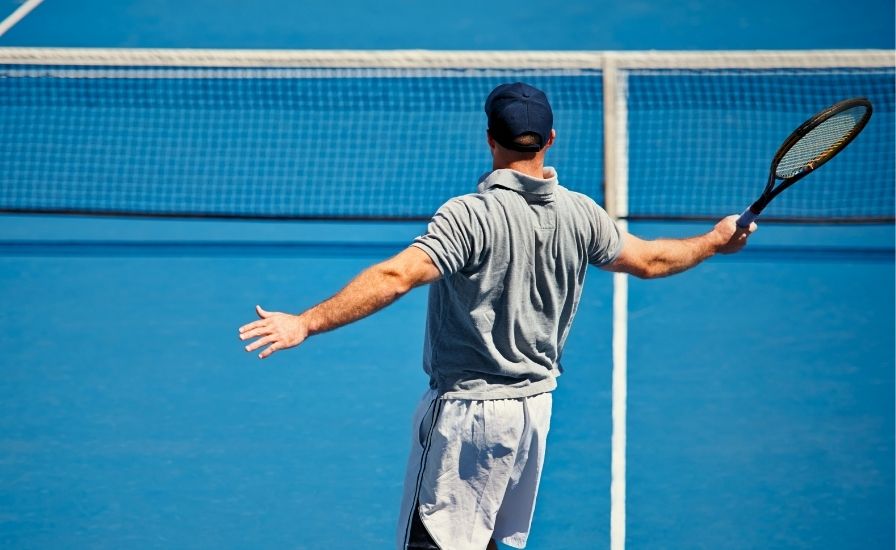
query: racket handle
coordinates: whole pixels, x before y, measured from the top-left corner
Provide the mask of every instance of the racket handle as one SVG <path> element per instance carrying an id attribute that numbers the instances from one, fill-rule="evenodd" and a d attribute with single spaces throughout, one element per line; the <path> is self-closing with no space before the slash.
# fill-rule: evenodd
<path id="1" fill-rule="evenodd" d="M 760 215 L 747 208 L 740 216 L 736 222 L 736 225 L 741 228 L 746 228 Z"/>

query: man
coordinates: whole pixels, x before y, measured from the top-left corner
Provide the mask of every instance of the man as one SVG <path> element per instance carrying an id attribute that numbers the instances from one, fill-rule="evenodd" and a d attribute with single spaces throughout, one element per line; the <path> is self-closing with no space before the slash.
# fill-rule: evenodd
<path id="1" fill-rule="evenodd" d="M 453 199 L 437 210 L 425 233 L 399 255 L 366 269 L 335 296 L 298 315 L 268 312 L 257 306 L 258 320 L 240 328 L 241 340 L 256 338 L 245 350 L 263 349 L 259 358 L 299 344 L 309 336 L 343 326 L 383 308 L 418 285 L 430 284 L 423 366 L 431 383 L 416 412 L 397 537 L 398 549 L 496 549 L 496 540 L 517 549 L 526 546 L 543 462 L 551 412 L 551 393 L 561 372 L 558 361 L 578 304 L 588 264 L 645 278 L 661 277 L 688 269 L 716 253 L 737 252 L 755 228 L 737 229 L 734 215 L 722 220 L 709 233 L 688 239 L 646 241 L 620 231 L 611 218 L 590 198 L 559 186 L 555 170 L 544 166 L 545 153 L 555 141 L 552 112 L 545 93 L 523 83 L 499 85 L 486 99 L 487 139 L 493 159 L 493 171 L 480 178 L 478 192 Z"/>

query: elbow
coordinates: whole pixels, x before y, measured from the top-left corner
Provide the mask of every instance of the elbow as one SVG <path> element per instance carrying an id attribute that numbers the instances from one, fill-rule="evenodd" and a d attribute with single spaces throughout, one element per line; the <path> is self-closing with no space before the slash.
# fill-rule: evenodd
<path id="1" fill-rule="evenodd" d="M 407 293 L 414 288 L 414 283 L 407 274 L 390 267 L 382 267 L 380 270 L 381 280 L 386 282 L 385 286 L 388 290 L 391 299 L 396 299 Z"/>
<path id="2" fill-rule="evenodd" d="M 663 276 L 665 267 L 660 246 L 656 241 L 645 241 L 629 235 L 621 254 L 617 258 L 611 268 L 614 271 L 620 271 L 641 279 L 651 279 Z"/>
<path id="3" fill-rule="evenodd" d="M 607 269 L 611 271 L 623 273 L 641 279 L 651 279 L 659 276 L 659 274 L 650 263 L 638 261 L 639 262 L 626 261 L 624 262 L 616 262 L 610 265 Z"/>
<path id="4" fill-rule="evenodd" d="M 662 273 L 655 264 L 649 262 L 646 262 L 631 266 L 627 273 L 637 278 L 644 280 L 657 278 L 662 276 Z"/>
<path id="5" fill-rule="evenodd" d="M 641 279 L 655 279 L 667 277 L 677 272 L 664 263 L 653 263 L 645 267 L 635 276 Z"/>
<path id="6" fill-rule="evenodd" d="M 392 288 L 396 299 L 406 294 L 414 288 L 414 284 L 404 277 L 399 277 L 395 283 Z"/>

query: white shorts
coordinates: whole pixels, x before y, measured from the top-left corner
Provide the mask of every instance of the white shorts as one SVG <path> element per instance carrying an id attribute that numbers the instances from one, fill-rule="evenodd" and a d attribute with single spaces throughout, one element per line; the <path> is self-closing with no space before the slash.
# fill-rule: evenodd
<path id="1" fill-rule="evenodd" d="M 443 550 L 484 550 L 490 538 L 515 548 L 524 548 L 529 534 L 545 453 L 546 439 L 550 426 L 552 395 L 545 393 L 526 398 L 486 400 L 439 399 L 437 393 L 430 389 L 423 397 L 414 416 L 411 447 L 397 532 L 397 547 L 401 550 L 407 549 L 416 512 L 433 541 Z"/>

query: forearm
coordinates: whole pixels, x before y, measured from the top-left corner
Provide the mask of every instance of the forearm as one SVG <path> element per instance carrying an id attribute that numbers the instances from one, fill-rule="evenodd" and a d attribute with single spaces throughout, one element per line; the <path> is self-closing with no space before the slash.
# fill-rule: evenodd
<path id="1" fill-rule="evenodd" d="M 657 239 L 646 243 L 651 253 L 646 255 L 642 273 L 637 274 L 644 278 L 657 278 L 676 274 L 691 268 L 715 254 L 719 245 L 718 241 L 711 232 L 700 236 L 681 239 Z"/>
<path id="2" fill-rule="evenodd" d="M 335 329 L 365 317 L 389 305 L 410 290 L 411 286 L 400 273 L 384 264 L 378 264 L 363 271 L 334 296 L 300 314 L 308 330 L 309 335 L 320 333 Z"/>
<path id="3" fill-rule="evenodd" d="M 682 272 L 696 265 L 717 253 L 728 254 L 739 251 L 746 243 L 747 237 L 757 228 L 754 223 L 747 228 L 737 228 L 736 223 L 738 216 L 732 215 L 723 219 L 710 231 L 702 235 L 689 238 L 673 239 L 644 240 L 627 233 L 623 236 L 624 240 L 622 249 L 618 257 L 604 268 L 612 271 L 628 273 L 641 278 L 659 278 Z"/>

